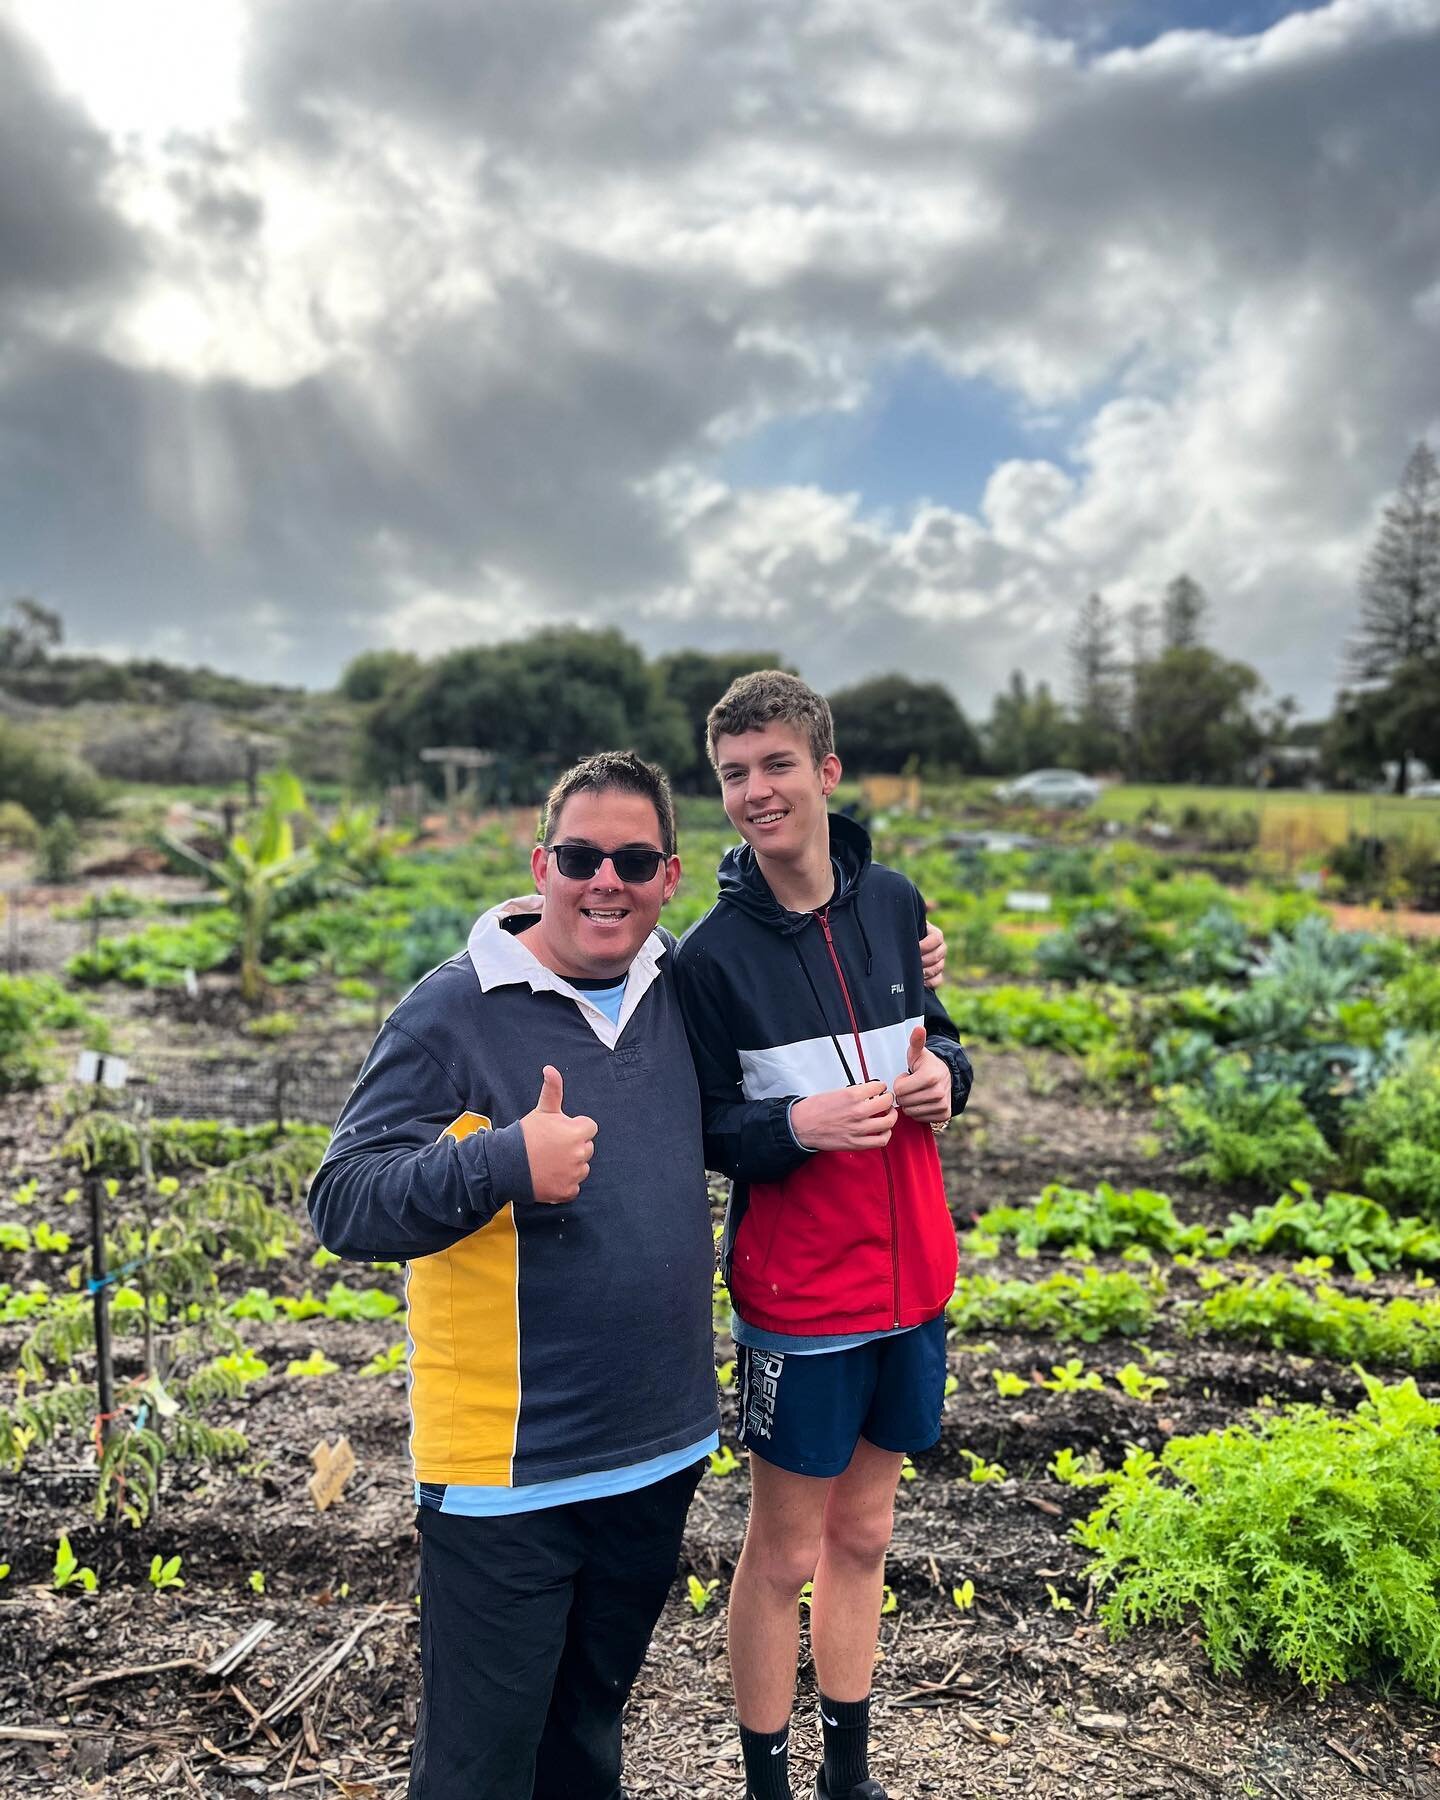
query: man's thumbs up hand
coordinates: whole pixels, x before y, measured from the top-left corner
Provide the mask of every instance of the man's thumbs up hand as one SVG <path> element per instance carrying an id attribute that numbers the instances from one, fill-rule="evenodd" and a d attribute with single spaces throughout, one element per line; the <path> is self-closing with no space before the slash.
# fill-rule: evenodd
<path id="1" fill-rule="evenodd" d="M 588 1174 L 597 1128 L 595 1121 L 583 1115 L 572 1117 L 565 1114 L 563 1080 L 558 1070 L 547 1064 L 542 1071 L 542 1086 L 535 1108 L 521 1120 L 535 1200 L 546 1204 L 573 1201 Z"/>
<path id="2" fill-rule="evenodd" d="M 926 1047 L 926 1033 L 922 1023 L 912 1028 L 907 1049 L 907 1073 L 894 1081 L 893 1092 L 896 1106 L 910 1118 L 941 1128 L 950 1119 L 952 1092 L 950 1071 L 944 1062 Z"/>

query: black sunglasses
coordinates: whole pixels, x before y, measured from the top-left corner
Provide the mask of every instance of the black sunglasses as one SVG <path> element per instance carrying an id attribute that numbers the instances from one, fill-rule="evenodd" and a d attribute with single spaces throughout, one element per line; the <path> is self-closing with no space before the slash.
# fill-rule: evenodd
<path id="1" fill-rule="evenodd" d="M 651 880 L 665 859 L 665 852 L 656 849 L 627 847 L 608 851 L 592 845 L 573 843 L 557 843 L 550 847 L 561 875 L 572 880 L 589 880 L 596 875 L 604 861 L 609 858 L 618 879 L 624 883 L 644 883 Z"/>

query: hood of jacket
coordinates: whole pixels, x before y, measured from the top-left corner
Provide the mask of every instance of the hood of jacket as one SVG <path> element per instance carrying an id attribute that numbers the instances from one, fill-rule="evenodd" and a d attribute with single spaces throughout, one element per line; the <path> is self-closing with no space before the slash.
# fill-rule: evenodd
<path id="1" fill-rule="evenodd" d="M 718 873 L 719 897 L 777 932 L 788 936 L 802 931 L 812 918 L 810 912 L 792 912 L 779 904 L 762 874 L 755 851 L 746 843 L 730 849 L 721 860 Z M 870 835 L 856 822 L 840 814 L 829 814 L 830 854 L 836 873 L 835 890 L 829 905 L 845 906 L 853 899 L 871 865 L 872 856 Z"/>

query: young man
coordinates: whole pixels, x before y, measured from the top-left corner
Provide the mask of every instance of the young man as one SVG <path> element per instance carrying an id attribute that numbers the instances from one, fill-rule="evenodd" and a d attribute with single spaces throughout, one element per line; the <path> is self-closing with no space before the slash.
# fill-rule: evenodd
<path id="1" fill-rule="evenodd" d="M 708 716 L 708 741 L 728 816 L 744 842 L 721 862 L 719 902 L 681 941 L 674 972 L 701 1083 L 707 1164 L 734 1177 L 724 1245 L 741 1387 L 741 1440 L 751 1451 L 752 1511 L 729 1602 L 730 1656 L 750 1800 L 789 1800 L 788 1745 L 798 1649 L 798 1599 L 805 1581 L 814 1580 L 810 1619 L 824 1739 L 819 1800 L 886 1800 L 868 1769 L 868 1706 L 895 1490 L 904 1456 L 938 1440 L 945 1374 L 944 1307 L 953 1289 L 957 1255 L 934 1138 L 968 1097 L 972 1070 L 941 1004 L 924 988 L 917 940 L 925 927 L 923 901 L 909 880 L 872 862 L 867 833 L 825 806 L 841 775 L 828 704 L 797 677 L 767 670 L 737 680 Z"/>
<path id="2" fill-rule="evenodd" d="M 619 1800 L 621 1713 L 675 1572 L 684 1519 L 706 1452 L 718 1445 L 711 1315 L 713 1256 L 696 1080 L 668 970 L 674 940 L 655 926 L 680 877 L 670 792 L 660 771 L 625 753 L 594 757 L 563 776 L 550 795 L 532 865 L 537 894 L 492 908 L 475 925 L 466 951 L 430 974 L 395 1010 L 377 1038 L 311 1190 L 310 1209 L 321 1242 L 344 1257 L 408 1260 L 412 1440 L 421 1549 L 421 1703 L 410 1785 L 410 1800 Z"/>

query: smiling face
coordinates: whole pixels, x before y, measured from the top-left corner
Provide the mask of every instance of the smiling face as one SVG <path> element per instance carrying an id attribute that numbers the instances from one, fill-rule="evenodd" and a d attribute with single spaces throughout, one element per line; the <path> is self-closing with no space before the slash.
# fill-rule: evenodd
<path id="1" fill-rule="evenodd" d="M 664 851 L 656 807 L 646 796 L 617 789 L 572 793 L 552 822 L 552 846 L 537 845 L 531 857 L 536 890 L 545 897 L 539 923 L 522 934 L 527 946 L 545 966 L 568 979 L 621 979 L 658 920 L 661 906 L 674 892 L 681 873 L 679 857 L 664 858 L 648 882 L 621 882 L 608 856 L 590 879 L 569 879 L 559 873 L 553 843 L 589 845 L 603 850 L 642 849 Z"/>
<path id="2" fill-rule="evenodd" d="M 715 756 L 727 817 L 763 863 L 800 863 L 821 854 L 828 862 L 829 829 L 826 802 L 841 777 L 841 764 L 833 752 L 815 764 L 808 736 L 795 726 L 776 721 L 754 730 L 716 737 Z"/>

